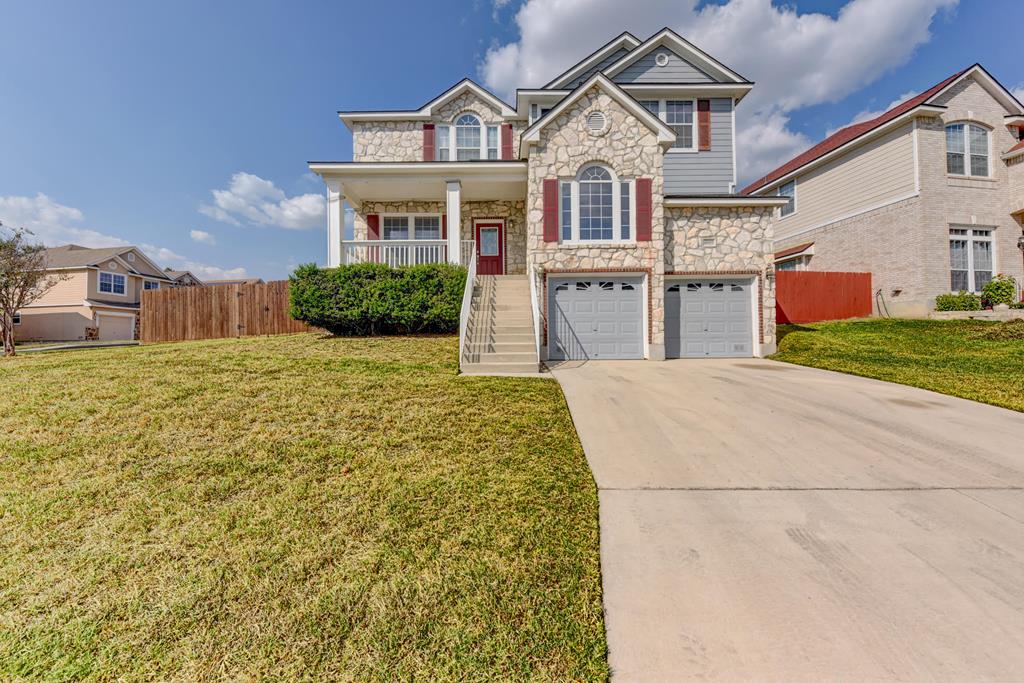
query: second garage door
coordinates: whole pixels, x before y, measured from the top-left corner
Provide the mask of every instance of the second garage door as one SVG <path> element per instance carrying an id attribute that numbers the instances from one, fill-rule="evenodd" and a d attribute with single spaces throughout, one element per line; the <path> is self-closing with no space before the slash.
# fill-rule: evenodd
<path id="1" fill-rule="evenodd" d="M 752 340 L 752 280 L 690 280 L 667 283 L 665 300 L 666 356 L 671 358 L 688 357 L 749 357 L 753 355 Z"/>
<path id="2" fill-rule="evenodd" d="M 100 341 L 130 341 L 134 339 L 134 318 L 130 316 L 121 316 L 109 315 L 101 313 L 97 315 L 98 337 Z"/>
<path id="3" fill-rule="evenodd" d="M 642 281 L 640 277 L 624 278 L 613 278 L 597 276 L 580 276 L 571 278 L 553 278 L 549 280 L 549 357 L 555 359 L 638 359 L 643 357 L 643 310 Z"/>

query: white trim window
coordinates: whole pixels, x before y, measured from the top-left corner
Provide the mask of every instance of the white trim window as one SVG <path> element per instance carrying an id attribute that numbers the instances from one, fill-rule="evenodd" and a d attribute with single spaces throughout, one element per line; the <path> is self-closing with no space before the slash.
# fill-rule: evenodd
<path id="1" fill-rule="evenodd" d="M 442 218 L 440 214 L 392 214 L 381 216 L 381 240 L 387 241 L 392 240 L 441 240 Z"/>
<path id="2" fill-rule="evenodd" d="M 436 147 L 436 160 L 441 161 L 455 160 L 464 161 L 485 159 L 492 160 L 499 160 L 499 127 L 495 125 L 484 125 L 476 114 L 467 112 L 457 116 L 453 125 L 439 125 L 435 127 Z"/>
<path id="3" fill-rule="evenodd" d="M 159 290 L 161 286 L 159 282 L 150 280 L 144 280 L 144 290 Z"/>
<path id="4" fill-rule="evenodd" d="M 992 279 L 995 262 L 993 232 L 992 228 L 952 227 L 949 232 L 951 291 L 955 292 L 964 291 L 975 293 L 980 293 L 985 285 Z"/>
<path id="5" fill-rule="evenodd" d="M 947 164 L 947 173 L 951 175 L 974 177 L 990 177 L 989 158 L 989 133 L 987 129 L 979 125 L 971 123 L 955 123 L 946 126 Z"/>
<path id="6" fill-rule="evenodd" d="M 697 151 L 696 120 L 696 99 L 658 99 L 656 100 L 639 100 L 641 105 L 669 126 L 675 132 L 677 137 L 670 151 L 676 151 L 693 152 Z"/>
<path id="7" fill-rule="evenodd" d="M 796 182 L 795 179 L 778 186 L 777 195 L 788 197 L 789 199 L 788 203 L 779 209 L 780 217 L 783 218 L 796 213 Z"/>
<path id="8" fill-rule="evenodd" d="M 775 262 L 774 267 L 776 271 L 806 271 L 810 258 L 809 256 L 801 255 L 780 260 Z"/>
<path id="9" fill-rule="evenodd" d="M 559 191 L 560 236 L 563 242 L 627 242 L 634 239 L 633 228 L 635 211 L 634 181 L 617 178 L 611 170 L 601 165 L 588 165 L 581 170 L 575 179 L 561 181 Z"/>
<path id="10" fill-rule="evenodd" d="M 100 293 L 116 295 L 117 296 L 126 296 L 127 283 L 127 279 L 125 275 L 104 271 L 99 272 L 98 290 Z"/>

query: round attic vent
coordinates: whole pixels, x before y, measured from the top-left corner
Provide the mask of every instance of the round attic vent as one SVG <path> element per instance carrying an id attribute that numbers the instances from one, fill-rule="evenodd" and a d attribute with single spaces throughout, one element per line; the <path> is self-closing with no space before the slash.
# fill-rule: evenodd
<path id="1" fill-rule="evenodd" d="M 668 65 L 669 60 L 668 53 L 662 52 L 656 55 L 655 59 L 655 63 L 660 67 L 664 67 Z"/>
<path id="2" fill-rule="evenodd" d="M 593 134 L 597 134 L 603 131 L 605 127 L 606 121 L 605 115 L 601 112 L 595 111 L 588 115 L 586 120 L 588 131 Z"/>

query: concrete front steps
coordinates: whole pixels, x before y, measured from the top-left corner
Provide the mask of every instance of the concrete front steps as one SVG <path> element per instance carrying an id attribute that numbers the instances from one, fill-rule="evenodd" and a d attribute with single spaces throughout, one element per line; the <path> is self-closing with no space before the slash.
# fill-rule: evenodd
<path id="1" fill-rule="evenodd" d="M 528 277 L 518 275 L 492 276 L 483 275 L 475 279 L 461 370 L 467 375 L 535 374 L 540 372 L 540 365 L 536 353 Z"/>

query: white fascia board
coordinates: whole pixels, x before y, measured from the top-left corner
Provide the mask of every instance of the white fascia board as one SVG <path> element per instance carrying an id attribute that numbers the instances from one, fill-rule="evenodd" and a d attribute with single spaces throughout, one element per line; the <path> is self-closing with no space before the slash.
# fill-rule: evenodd
<path id="1" fill-rule="evenodd" d="M 923 115 L 939 116 L 945 111 L 947 107 L 926 104 L 922 104 L 883 125 L 849 141 L 832 151 L 751 192 L 752 195 L 762 195 L 794 178 L 804 174 L 890 131 L 903 125 L 917 117 Z"/>
<path id="2" fill-rule="evenodd" d="M 567 96 L 543 117 L 539 119 L 522 134 L 520 142 L 520 158 L 524 157 L 523 153 L 527 146 L 538 141 L 540 131 L 569 107 L 586 94 L 591 88 L 596 86 L 602 89 L 618 103 L 658 134 L 659 144 L 668 145 L 675 141 L 675 132 L 617 85 L 601 73 L 597 73 Z"/>
<path id="3" fill-rule="evenodd" d="M 518 118 L 518 112 L 497 97 L 469 79 L 464 79 L 435 98 L 418 110 L 398 111 L 392 111 L 338 112 L 338 116 L 351 131 L 351 123 L 359 121 L 431 121 L 433 114 L 433 109 L 468 90 L 489 103 L 500 111 L 502 116 L 508 118 Z"/>
<path id="4" fill-rule="evenodd" d="M 1024 126 L 1024 115 L 1008 115 L 1004 117 L 1004 121 L 1005 125 L 1009 127 Z"/>
<path id="5" fill-rule="evenodd" d="M 753 83 L 736 84 L 730 83 L 708 83 L 706 84 L 618 84 L 622 89 L 639 99 L 649 96 L 656 96 L 666 99 L 677 96 L 688 97 L 706 96 L 717 97 L 733 97 L 737 103 L 745 97 L 754 87 Z"/>
<path id="6" fill-rule="evenodd" d="M 929 103 L 940 97 L 966 78 L 972 76 L 1008 111 L 1015 114 L 1024 114 L 1024 106 L 979 64 L 976 64 L 946 86 L 928 100 Z"/>
<path id="7" fill-rule="evenodd" d="M 511 161 L 493 162 L 470 161 L 472 162 L 369 162 L 347 163 L 315 162 L 307 164 L 311 171 L 323 177 L 339 177 L 337 178 L 396 175 L 451 176 L 462 177 L 476 175 L 496 175 L 517 178 L 526 176 L 527 166 L 525 162 Z"/>
<path id="8" fill-rule="evenodd" d="M 1022 148 L 1017 150 L 1003 154 L 1001 157 L 1002 160 L 1008 160 L 1016 158 L 1024 155 L 1024 148 Z"/>
<path id="9" fill-rule="evenodd" d="M 530 105 L 534 103 L 553 104 L 571 93 L 571 90 L 542 90 L 530 89 L 528 90 L 517 90 L 516 97 L 516 107 L 519 118 L 524 119 L 528 119 Z"/>
<path id="10" fill-rule="evenodd" d="M 148 257 L 144 253 L 142 250 L 135 247 L 131 247 L 125 251 L 131 250 L 154 270 L 159 273 L 163 273 L 163 269 L 161 268 Z M 156 276 L 143 274 L 132 267 L 133 271 L 138 272 L 140 276 L 152 279 L 163 279 L 169 281 L 173 281 L 165 275 Z"/>
<path id="11" fill-rule="evenodd" d="M 594 66 L 611 54 L 620 49 L 632 50 L 641 44 L 640 40 L 628 32 L 625 32 L 559 76 L 544 87 L 555 89 L 561 88 L 578 76 Z"/>
<path id="12" fill-rule="evenodd" d="M 670 29 L 666 28 L 655 34 L 605 71 L 609 77 L 613 77 L 619 73 L 628 66 L 660 46 L 665 46 L 684 57 L 689 56 L 697 66 L 706 71 L 717 72 L 712 74 L 725 80 L 740 83 L 747 83 L 746 79 L 682 37 Z"/>
<path id="13" fill-rule="evenodd" d="M 759 197 L 739 196 L 734 198 L 702 198 L 698 197 L 686 198 L 676 198 L 666 197 L 663 201 L 664 206 L 670 208 L 717 207 L 778 207 L 786 205 L 789 201 L 789 197 Z"/>

